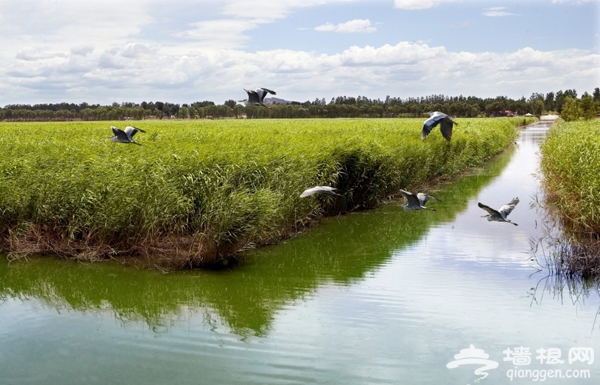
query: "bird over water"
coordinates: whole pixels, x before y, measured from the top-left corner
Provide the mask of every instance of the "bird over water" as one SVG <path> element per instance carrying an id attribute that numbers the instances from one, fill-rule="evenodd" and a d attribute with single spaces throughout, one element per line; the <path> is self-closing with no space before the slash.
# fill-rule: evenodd
<path id="1" fill-rule="evenodd" d="M 437 198 L 427 194 L 423 193 L 414 194 L 405 190 L 399 190 L 405 196 L 407 200 L 407 204 L 403 205 L 404 210 L 407 211 L 427 209 L 425 205 L 428 201 L 431 198 L 438 201 L 442 201 Z M 433 208 L 429 210 L 434 210 Z"/>
<path id="2" fill-rule="evenodd" d="M 514 209 L 519 202 L 519 198 L 515 197 L 508 203 L 502 206 L 497 210 L 490 207 L 479 202 L 477 206 L 488 212 L 488 215 L 482 216 L 487 218 L 487 220 L 490 221 L 507 222 L 517 226 L 518 224 L 511 221 L 507 219 L 508 216 Z"/>

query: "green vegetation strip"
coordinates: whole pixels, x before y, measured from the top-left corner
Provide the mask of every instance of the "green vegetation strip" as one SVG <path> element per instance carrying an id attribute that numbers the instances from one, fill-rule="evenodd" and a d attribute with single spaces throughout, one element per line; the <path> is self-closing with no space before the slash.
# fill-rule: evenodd
<path id="1" fill-rule="evenodd" d="M 124 128 L 125 122 L 0 123 L 0 249 L 13 257 L 34 254 L 52 254 L 89 260 L 125 255 L 140 255 L 159 265 L 180 268 L 213 265 L 244 249 L 281 240 L 321 216 L 375 206 L 382 198 L 435 178 L 453 175 L 469 167 L 480 164 L 488 157 L 499 152 L 516 138 L 515 126 L 533 121 L 521 118 L 481 119 L 460 119 L 451 142 L 445 142 L 437 128 L 424 142 L 419 138 L 423 119 L 350 119 L 175 121 L 138 121 L 126 123 L 147 130 L 134 138 L 143 146 L 115 143 L 108 139 L 111 124 Z M 339 188 L 344 196 L 298 198 L 303 189 L 316 185 L 331 185 Z"/>
<path id="2" fill-rule="evenodd" d="M 551 218 L 559 222 L 563 231 L 558 236 L 548 235 L 553 250 L 548 259 L 550 269 L 558 274 L 565 274 L 570 277 L 575 276 L 586 278 L 600 275 L 600 120 L 596 119 L 589 121 L 562 122 L 553 127 L 541 150 L 542 154 L 541 168 L 544 176 L 543 184 Z"/>
<path id="3" fill-rule="evenodd" d="M 547 199 L 557 211 L 569 229 L 579 233 L 597 236 L 600 232 L 600 120 L 596 119 L 591 121 L 562 122 L 553 127 L 542 149 L 542 169 L 544 176 L 544 184 L 547 194 Z"/>

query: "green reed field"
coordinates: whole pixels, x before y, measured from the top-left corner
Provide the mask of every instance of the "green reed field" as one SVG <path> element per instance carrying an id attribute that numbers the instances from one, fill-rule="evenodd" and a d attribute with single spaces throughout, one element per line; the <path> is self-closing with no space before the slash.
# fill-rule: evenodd
<path id="1" fill-rule="evenodd" d="M 577 232 L 600 235 L 600 119 L 590 121 L 562 122 L 553 127 L 546 141 L 542 147 L 542 169 L 544 176 L 544 183 L 547 193 L 547 198 L 558 211 L 568 227 Z"/>
<path id="2" fill-rule="evenodd" d="M 177 268 L 214 265 L 247 248 L 275 242 L 290 236 L 319 217 L 375 206 L 379 201 L 403 188 L 410 189 L 426 181 L 453 175 L 469 167 L 477 165 L 513 142 L 517 134 L 514 127 L 533 121 L 521 118 L 459 119 L 451 142 L 445 142 L 437 127 L 424 142 L 419 138 L 423 119 L 354 119 L 81 122 L 29 123 L 0 123 L 0 250 L 13 258 L 34 254 L 51 254 L 87 260 L 121 256 L 143 256 L 153 264 Z M 133 125 L 147 130 L 134 138 L 141 146 L 111 142 L 109 126 Z M 318 196 L 298 198 L 303 189 L 317 185 L 331 185 L 339 188 L 344 197 Z"/>
<path id="3" fill-rule="evenodd" d="M 560 122 L 552 128 L 548 137 L 541 149 L 542 155 L 541 168 L 544 176 L 543 183 L 549 208 L 554 218 L 558 219 L 564 229 L 561 237 L 555 241 L 557 250 L 552 256 L 553 268 L 556 272 L 585 277 L 600 276 L 600 120 L 596 119 L 589 121 Z"/>
<path id="4" fill-rule="evenodd" d="M 543 183 L 551 212 L 557 217 L 565 229 L 565 240 L 562 245 L 556 262 L 569 273 L 587 275 L 600 275 L 600 120 L 596 119 L 588 121 L 562 122 L 552 128 L 548 137 L 542 148 L 542 159 L 541 166 L 544 176 Z"/>

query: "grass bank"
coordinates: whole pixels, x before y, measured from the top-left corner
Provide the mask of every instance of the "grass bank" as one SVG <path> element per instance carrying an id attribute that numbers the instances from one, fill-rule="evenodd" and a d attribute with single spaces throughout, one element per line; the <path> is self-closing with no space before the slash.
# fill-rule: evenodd
<path id="1" fill-rule="evenodd" d="M 546 195 L 546 200 L 552 212 L 560 222 L 566 236 L 557 258 L 557 269 L 584 276 L 600 275 L 600 119 L 590 121 L 561 122 L 552 128 L 541 150 L 542 155 L 541 168 L 544 176 L 543 183 Z"/>
<path id="2" fill-rule="evenodd" d="M 213 265 L 246 248 L 276 242 L 291 235 L 319 217 L 375 206 L 382 198 L 432 179 L 453 175 L 469 167 L 476 166 L 514 141 L 516 125 L 525 124 L 527 119 L 460 119 L 451 142 L 446 142 L 436 130 L 424 142 L 419 138 L 423 119 L 347 119 L 188 121 L 151 121 L 127 122 L 148 131 L 135 136 L 141 146 L 114 143 L 107 139 L 110 124 L 123 127 L 125 122 L 0 123 L 0 249 L 13 257 L 31 254 L 51 254 L 88 260 L 130 255 L 145 257 L 157 265 L 179 268 Z M 300 192 L 313 185 L 337 186 L 345 196 L 299 198 Z"/>

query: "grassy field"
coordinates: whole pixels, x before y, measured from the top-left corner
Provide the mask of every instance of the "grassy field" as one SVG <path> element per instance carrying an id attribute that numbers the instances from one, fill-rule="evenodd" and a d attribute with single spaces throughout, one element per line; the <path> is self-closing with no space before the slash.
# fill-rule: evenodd
<path id="1" fill-rule="evenodd" d="M 567 259 L 563 258 L 568 265 L 567 270 L 585 275 L 600 273 L 599 239 L 600 233 L 600 119 L 590 121 L 562 122 L 553 127 L 546 141 L 542 147 L 542 159 L 541 166 L 544 176 L 543 184 L 546 192 L 546 200 L 571 238 L 571 245 L 562 245 L 565 252 L 562 256 L 571 255 Z"/>
<path id="2" fill-rule="evenodd" d="M 174 121 L 134 121 L 126 123 L 147 130 L 134 137 L 142 146 L 110 142 L 110 124 L 124 128 L 125 122 L 11 123 L 0 123 L 0 249 L 12 258 L 35 253 L 51 254 L 88 260 L 127 255 L 144 256 L 157 265 L 179 268 L 212 265 L 246 248 L 274 242 L 293 235 L 297 230 L 322 216 L 375 206 L 382 198 L 435 178 L 454 175 L 464 169 L 479 164 L 511 143 L 516 137 L 514 126 L 526 123 L 526 119 L 460 119 L 451 142 L 445 142 L 437 128 L 424 142 L 419 138 L 423 119 L 351 119 Z M 303 189 L 317 185 L 337 186 L 344 196 L 298 198 Z"/>

